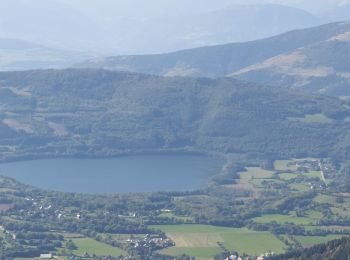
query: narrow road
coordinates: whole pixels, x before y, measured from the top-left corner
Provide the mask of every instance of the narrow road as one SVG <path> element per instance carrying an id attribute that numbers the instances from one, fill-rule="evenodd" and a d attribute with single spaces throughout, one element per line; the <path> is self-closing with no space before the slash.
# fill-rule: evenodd
<path id="1" fill-rule="evenodd" d="M 319 166 L 321 174 L 322 180 L 324 183 L 326 187 L 327 185 L 327 184 L 324 174 L 322 166 L 321 161 L 319 161 Z"/>

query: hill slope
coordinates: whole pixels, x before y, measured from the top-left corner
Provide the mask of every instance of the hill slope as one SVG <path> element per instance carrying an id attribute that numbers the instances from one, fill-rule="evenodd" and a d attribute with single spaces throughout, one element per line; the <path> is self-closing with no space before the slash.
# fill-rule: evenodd
<path id="1" fill-rule="evenodd" d="M 349 151 L 348 135 L 350 126 L 345 117 L 350 115 L 348 104 L 335 99 L 322 96 L 310 96 L 246 83 L 230 79 L 211 79 L 167 78 L 137 74 L 92 70 L 66 70 L 60 71 L 51 70 L 45 71 L 7 72 L 0 73 L 0 125 L 1 155 L 2 159 L 20 157 L 64 155 L 107 155 L 148 151 L 211 151 L 227 153 L 248 153 L 254 156 L 273 156 L 282 157 L 305 156 L 326 156 L 334 154 L 339 157 L 346 156 Z"/>
<path id="2" fill-rule="evenodd" d="M 349 259 L 350 253 L 350 238 L 342 238 L 342 239 L 331 241 L 326 244 L 320 244 L 304 250 L 300 252 L 288 253 L 284 255 L 276 256 L 267 259 L 270 260 L 320 260 L 318 259 L 327 260 L 345 260 Z"/>
<path id="3" fill-rule="evenodd" d="M 77 65 L 77 67 L 100 68 L 129 71 L 170 76 L 200 76 L 215 77 L 232 76 L 246 80 L 265 83 L 271 85 L 277 85 L 290 88 L 301 88 L 311 91 L 320 92 L 332 95 L 350 95 L 350 69 L 348 65 L 350 42 L 350 23 L 334 23 L 312 28 L 294 31 L 270 38 L 256 41 L 193 49 L 166 54 L 152 55 L 111 57 L 104 59 L 91 60 Z"/>
<path id="4" fill-rule="evenodd" d="M 316 91 L 327 94 L 337 96 L 350 96 L 350 66 L 349 62 L 350 56 L 350 25 L 349 30 L 319 42 L 305 46 L 294 51 L 272 57 L 261 62 L 244 68 L 230 75 L 243 79 L 247 79 L 275 85 L 286 86 L 293 88 L 299 88 L 309 91 Z"/>

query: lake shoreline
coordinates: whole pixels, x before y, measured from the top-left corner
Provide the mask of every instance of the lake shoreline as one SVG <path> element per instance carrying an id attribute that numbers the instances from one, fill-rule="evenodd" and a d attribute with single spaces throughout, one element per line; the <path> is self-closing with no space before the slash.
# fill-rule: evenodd
<path id="1" fill-rule="evenodd" d="M 123 154 L 122 156 L 98 157 L 87 157 L 83 156 L 75 157 L 69 157 L 33 158 L 30 160 L 14 160 L 0 163 L 0 175 L 12 178 L 30 186 L 37 187 L 41 189 L 73 193 L 88 193 L 93 194 L 163 192 L 181 192 L 202 189 L 208 186 L 212 177 L 220 173 L 225 162 L 222 157 L 214 156 L 201 153 L 156 153 Z"/>
<path id="2" fill-rule="evenodd" d="M 49 154 L 37 154 L 29 155 L 11 156 L 3 158 L 0 158 L 0 165 L 6 163 L 18 162 L 39 160 L 48 159 L 110 159 L 123 157 L 136 156 L 160 155 L 189 156 L 204 156 L 216 158 L 226 160 L 228 155 L 223 153 L 218 152 L 214 152 L 199 150 L 190 150 L 178 149 L 174 150 L 168 149 L 166 150 L 148 150 L 126 151 L 117 151 L 113 154 L 77 154 L 67 155 L 59 154 L 61 155 Z"/>

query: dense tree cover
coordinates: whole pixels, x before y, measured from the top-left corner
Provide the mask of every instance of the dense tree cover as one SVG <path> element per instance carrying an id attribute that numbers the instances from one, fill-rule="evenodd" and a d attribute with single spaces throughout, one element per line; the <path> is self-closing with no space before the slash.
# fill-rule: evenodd
<path id="1" fill-rule="evenodd" d="M 327 243 L 314 246 L 310 248 L 299 251 L 290 252 L 285 254 L 274 256 L 268 257 L 267 260 L 317 260 L 321 259 L 326 260 L 345 260 L 349 259 L 350 253 L 350 239 L 349 237 L 331 241 Z"/>
<path id="2" fill-rule="evenodd" d="M 26 248 L 21 246 L 17 246 L 19 247 L 16 247 L 0 251 L 0 259 L 13 259 L 17 257 L 30 258 L 36 257 L 40 255 L 43 251 L 39 248 Z"/>
<path id="3" fill-rule="evenodd" d="M 0 126 L 7 130 L 0 132 L 1 150 L 1 160 L 6 161 L 27 158 L 62 156 L 108 156 L 146 152 L 176 152 L 205 153 L 223 156 L 227 161 L 222 173 L 209 180 L 209 187 L 198 191 L 186 192 L 102 195 L 90 195 L 44 191 L 20 184 L 8 178 L 1 178 L 0 186 L 9 192 L 1 193 L 1 203 L 10 205 L 9 209 L 0 214 L 0 224 L 17 239 L 8 252 L 15 255 L 23 249 L 32 248 L 24 253 L 35 254 L 34 249 L 51 251 L 64 245 L 61 237 L 49 235 L 51 230 L 78 233 L 115 246 L 121 246 L 119 242 L 100 234 L 155 234 L 163 237 L 163 232 L 151 229 L 148 225 L 182 223 L 208 224 L 227 227 L 248 227 L 255 230 L 269 231 L 276 235 L 311 235 L 328 234 L 324 229 L 309 231 L 292 223 L 255 223 L 253 218 L 266 214 L 286 214 L 294 210 L 299 216 L 304 212 L 316 209 L 322 212 L 324 218 L 319 224 L 327 225 L 338 224 L 348 225 L 350 219 L 332 214 L 328 206 L 314 201 L 315 196 L 322 192 L 349 191 L 345 181 L 349 178 L 346 160 L 350 150 L 348 134 L 350 126 L 346 119 L 349 115 L 349 102 L 322 96 L 311 96 L 294 92 L 278 90 L 230 79 L 211 79 L 165 78 L 154 76 L 94 70 L 59 70 L 0 73 L 0 91 L 6 93 L 5 97 L 0 96 L 0 103 L 6 113 L 0 114 Z M 261 181 L 263 188 L 259 196 L 254 196 L 254 191 L 244 188 L 229 188 L 239 180 L 239 175 L 248 165 L 272 168 L 274 159 L 298 157 L 302 156 L 327 157 L 338 162 L 336 167 L 342 174 L 332 177 L 336 181 L 329 184 L 328 191 L 319 190 L 296 193 L 289 186 L 290 182 L 301 183 L 308 180 L 303 176 L 284 182 Z M 138 256 L 154 257 L 155 247 L 148 246 L 137 249 L 126 248 Z M 328 118 L 327 122 L 303 122 L 304 115 L 322 114 Z M 309 180 L 318 185 L 322 183 L 318 177 Z M 170 217 L 162 215 L 163 212 L 171 212 Z"/>
<path id="4" fill-rule="evenodd" d="M 135 74 L 93 70 L 50 70 L 46 71 L 10 72 L 0 73 L 0 91 L 5 91 L 8 96 L 0 96 L 0 103 L 5 111 L 0 116 L 0 127 L 5 130 L 0 132 L 2 160 L 59 156 L 109 156 L 128 153 L 155 152 L 169 152 L 240 153 L 255 158 L 284 158 L 310 156 L 319 157 L 346 157 L 350 149 L 347 134 L 350 125 L 343 119 L 349 115 L 347 102 L 321 96 L 310 96 L 299 93 L 284 91 L 229 79 L 210 79 L 166 78 Z M 314 114 L 323 114 L 329 118 L 329 123 L 290 120 Z M 12 152 L 8 147 L 16 147 L 16 153 Z M 228 182 L 227 178 L 221 177 L 220 182 Z"/>

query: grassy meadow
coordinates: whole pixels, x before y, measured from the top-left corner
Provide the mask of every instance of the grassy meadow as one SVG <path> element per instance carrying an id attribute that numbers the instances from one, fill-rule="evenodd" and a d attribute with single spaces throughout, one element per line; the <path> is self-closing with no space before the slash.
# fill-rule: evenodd
<path id="1" fill-rule="evenodd" d="M 126 255 L 124 251 L 118 248 L 102 243 L 90 238 L 71 238 L 72 242 L 77 246 L 77 249 L 73 251 L 74 254 L 82 256 L 86 253 L 90 255 L 104 256 L 108 255 L 115 256 Z"/>
<path id="2" fill-rule="evenodd" d="M 154 229 L 159 229 L 166 233 L 175 243 L 175 247 L 163 250 L 160 252 L 171 255 L 179 255 L 186 253 L 194 256 L 198 259 L 211 259 L 216 253 L 220 252 L 220 247 L 218 243 L 222 244 L 224 248 L 231 251 L 235 250 L 242 254 L 247 253 L 251 255 L 259 255 L 270 250 L 277 253 L 284 251 L 285 245 L 269 232 L 258 232 L 250 230 L 246 228 L 229 228 L 206 225 L 162 225 L 160 226 L 153 226 Z"/>

